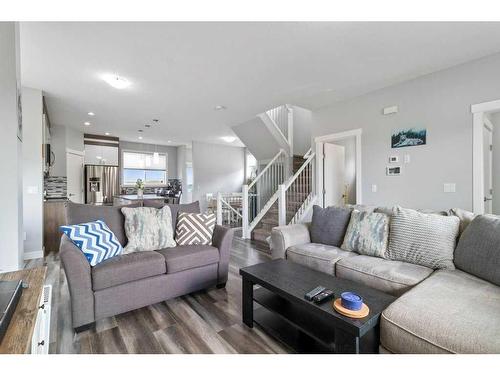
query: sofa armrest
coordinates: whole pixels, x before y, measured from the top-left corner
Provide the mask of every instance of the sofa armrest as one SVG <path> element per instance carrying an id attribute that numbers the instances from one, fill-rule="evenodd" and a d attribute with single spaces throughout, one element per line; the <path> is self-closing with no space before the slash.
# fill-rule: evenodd
<path id="1" fill-rule="evenodd" d="M 309 243 L 310 241 L 309 223 L 297 224 L 276 227 L 272 229 L 271 238 L 271 250 L 273 259 L 284 259 L 286 256 L 286 251 L 289 247 L 300 244 Z"/>
<path id="2" fill-rule="evenodd" d="M 72 323 L 74 328 L 80 327 L 86 325 L 95 321 L 94 310 L 94 295 L 92 287 L 91 266 L 83 253 L 66 235 L 62 235 L 59 253 L 65 272 L 71 297 Z"/>
<path id="3" fill-rule="evenodd" d="M 218 248 L 220 255 L 218 275 L 218 284 L 223 284 L 227 281 L 228 277 L 228 268 L 231 248 L 234 235 L 234 229 L 229 228 L 218 225 L 216 225 L 214 231 L 212 241 L 212 245 Z"/>

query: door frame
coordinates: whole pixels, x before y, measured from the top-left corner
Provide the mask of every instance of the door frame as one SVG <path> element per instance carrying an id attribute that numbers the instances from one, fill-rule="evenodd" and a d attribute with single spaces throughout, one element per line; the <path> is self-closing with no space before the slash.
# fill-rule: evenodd
<path id="1" fill-rule="evenodd" d="M 495 100 L 493 101 L 485 102 L 471 105 L 471 112 L 473 115 L 473 127 L 472 131 L 473 149 L 472 151 L 473 171 L 472 187 L 473 193 L 472 201 L 473 205 L 473 212 L 476 214 L 484 214 L 485 207 L 484 202 L 484 164 L 483 159 L 484 155 L 483 142 L 483 135 L 485 119 L 485 114 L 489 112 L 500 111 L 500 100 Z"/>
<path id="2" fill-rule="evenodd" d="M 354 136 L 356 144 L 356 159 L 355 163 L 356 169 L 356 204 L 362 204 L 362 180 L 361 157 L 362 153 L 361 146 L 362 128 L 320 136 L 319 136 L 314 139 L 316 152 L 316 166 L 317 174 L 316 189 L 315 193 L 319 198 L 322 207 L 324 207 L 324 196 L 323 192 L 324 186 L 324 174 L 323 170 L 324 164 L 324 149 L 323 147 L 324 143 L 346 139 Z"/>
<path id="3" fill-rule="evenodd" d="M 68 176 L 68 169 L 67 156 L 68 154 L 72 154 L 83 157 L 82 158 L 82 165 L 81 176 L 83 184 L 81 193 L 82 203 L 85 203 L 85 184 L 84 175 L 85 157 L 85 153 L 84 151 L 80 151 L 68 148 L 66 148 L 66 156 L 65 154 L 66 160 L 66 176 Z"/>

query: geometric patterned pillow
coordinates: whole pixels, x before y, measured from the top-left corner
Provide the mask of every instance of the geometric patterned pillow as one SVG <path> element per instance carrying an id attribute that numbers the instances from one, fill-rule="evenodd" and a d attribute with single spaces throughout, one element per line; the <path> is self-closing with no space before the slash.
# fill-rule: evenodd
<path id="1" fill-rule="evenodd" d="M 98 220 L 96 221 L 74 225 L 60 226 L 59 230 L 62 232 L 82 251 L 92 267 L 109 258 L 122 254 L 123 250 L 121 245 L 114 234 L 102 220 Z"/>
<path id="2" fill-rule="evenodd" d="M 176 241 L 179 246 L 188 245 L 212 245 L 212 237 L 216 222 L 216 214 L 199 214 L 182 212 L 178 214 L 176 230 Z"/>

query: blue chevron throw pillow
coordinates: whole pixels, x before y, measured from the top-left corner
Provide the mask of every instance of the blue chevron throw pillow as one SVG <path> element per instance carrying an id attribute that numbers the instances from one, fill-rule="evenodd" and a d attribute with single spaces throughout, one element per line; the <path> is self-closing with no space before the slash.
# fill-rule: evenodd
<path id="1" fill-rule="evenodd" d="M 123 249 L 120 243 L 114 234 L 102 220 L 98 220 L 96 221 L 74 225 L 59 226 L 60 231 L 64 233 L 84 254 L 91 266 L 94 266 L 109 258 L 122 254 Z"/>

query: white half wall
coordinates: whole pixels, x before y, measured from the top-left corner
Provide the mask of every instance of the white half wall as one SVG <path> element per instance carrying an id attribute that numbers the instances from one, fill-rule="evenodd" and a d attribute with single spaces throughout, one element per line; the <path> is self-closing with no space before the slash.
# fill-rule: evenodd
<path id="1" fill-rule="evenodd" d="M 241 192 L 244 181 L 245 155 L 245 148 L 228 146 L 198 142 L 193 142 L 192 148 L 193 168 L 194 183 L 193 200 L 199 200 L 203 212 L 207 208 L 206 194 L 211 193 L 224 192 L 222 193 Z"/>
<path id="2" fill-rule="evenodd" d="M 0 173 L 4 180 L 0 186 L 0 206 L 3 212 L 0 216 L 0 236 L 1 240 L 0 253 L 0 272 L 14 271 L 23 267 L 22 215 L 22 143 L 18 138 L 18 107 L 17 100 L 20 89 L 19 27 L 16 22 L 0 22 L 0 119 L 2 139 L 2 147 L 0 147 Z"/>
<path id="3" fill-rule="evenodd" d="M 24 258 L 34 258 L 43 257 L 43 160 L 42 155 L 43 133 L 43 101 L 42 91 L 30 88 L 23 87 L 22 92 L 23 134 L 23 227 L 25 237 L 24 244 Z"/>
<path id="4" fill-rule="evenodd" d="M 384 206 L 399 205 L 416 208 L 443 209 L 454 207 L 472 210 L 472 121 L 471 104 L 500 99 L 500 76 L 497 71 L 500 64 L 500 53 L 492 56 L 428 75 L 355 98 L 313 112 L 313 137 L 359 128 L 363 128 L 362 143 L 362 189 L 363 203 Z M 391 131 L 397 129 L 405 129 L 410 127 L 427 128 L 427 145 L 391 149 Z M 402 176 L 386 176 L 389 155 L 399 155 L 402 168 Z M 382 108 L 398 104 L 399 112 L 392 115 L 382 116 Z M 443 193 L 443 183 L 456 183 L 456 193 Z M 410 163 L 406 164 L 402 162 L 405 154 L 410 155 Z M 377 184 L 377 192 L 372 192 L 371 185 Z"/>

